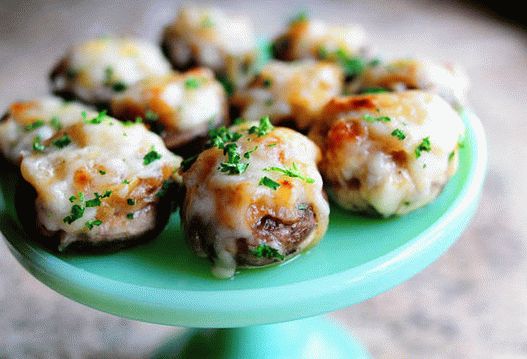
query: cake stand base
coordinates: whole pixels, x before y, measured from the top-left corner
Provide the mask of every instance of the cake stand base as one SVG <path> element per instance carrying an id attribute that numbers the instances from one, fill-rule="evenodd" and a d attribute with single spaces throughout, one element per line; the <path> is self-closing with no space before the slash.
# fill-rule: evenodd
<path id="1" fill-rule="evenodd" d="M 348 334 L 345 329 L 324 318 L 317 317 L 277 324 L 227 329 L 191 329 L 179 336 L 171 339 L 167 342 L 153 354 L 152 359 L 166 359 L 171 358 L 186 359 L 203 358 L 226 359 L 268 359 L 285 358 L 292 359 L 296 358 L 303 359 L 327 358 L 338 359 L 371 358 L 366 350 Z"/>

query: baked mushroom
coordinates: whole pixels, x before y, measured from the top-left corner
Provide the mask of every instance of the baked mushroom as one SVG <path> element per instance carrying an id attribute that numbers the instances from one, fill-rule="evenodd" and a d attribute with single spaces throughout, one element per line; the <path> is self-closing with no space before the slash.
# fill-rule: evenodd
<path id="1" fill-rule="evenodd" d="M 34 148 L 39 146 L 40 143 L 49 139 L 56 133 L 63 128 L 82 121 L 81 113 L 84 111 L 94 114 L 89 108 L 81 104 L 73 102 L 66 102 L 59 98 L 50 96 L 27 101 L 20 101 L 11 104 L 8 110 L 0 120 L 0 151 L 3 156 L 13 164 L 18 165 L 24 156 L 31 154 Z"/>
<path id="2" fill-rule="evenodd" d="M 327 24 L 318 20 L 310 19 L 305 13 L 301 13 L 290 21 L 289 25 L 285 32 L 277 37 L 274 41 L 273 46 L 273 53 L 276 58 L 286 61 L 291 61 L 305 59 L 332 60 L 359 58 L 363 57 L 367 54 L 366 37 L 365 33 L 362 27 L 355 25 L 340 26 Z"/>
<path id="3" fill-rule="evenodd" d="M 111 109 L 112 115 L 121 120 L 134 121 L 139 117 L 153 130 L 161 136 L 169 149 L 176 149 L 188 144 L 197 137 L 206 135 L 209 128 L 218 126 L 226 121 L 228 116 L 228 110 L 226 94 L 221 84 L 215 80 L 214 75 L 210 69 L 199 68 L 180 74 L 174 73 L 167 75 L 145 79 L 127 89 L 124 93 L 116 95 L 111 102 Z"/>
<path id="4" fill-rule="evenodd" d="M 320 164 L 320 170 L 324 177 L 330 196 L 342 207 L 355 211 L 379 215 L 386 217 L 405 214 L 429 203 L 437 197 L 449 179 L 456 171 L 458 163 L 458 142 L 464 133 L 464 126 L 460 117 L 447 102 L 437 95 L 420 91 L 397 92 L 335 98 L 326 107 L 323 112 L 323 119 L 309 132 L 309 137 L 322 148 L 323 158 Z"/>
<path id="5" fill-rule="evenodd" d="M 402 91 L 416 89 L 433 92 L 444 98 L 448 102 L 456 108 L 462 106 L 466 101 L 466 97 L 469 84 L 468 78 L 464 71 L 457 66 L 450 64 L 441 64 L 429 60 L 407 59 L 401 59 L 382 64 L 367 67 L 357 79 L 349 85 L 349 92 L 377 92 L 385 89 L 391 91 Z"/>
<path id="6" fill-rule="evenodd" d="M 246 123 L 229 128 L 220 128 L 211 132 L 210 147 L 195 158 L 195 162 L 185 161 L 181 167 L 185 194 L 181 212 L 182 224 L 191 247 L 197 255 L 210 258 L 214 262 L 213 275 L 224 279 L 233 276 L 237 267 L 258 267 L 282 262 L 313 246 L 323 237 L 328 225 L 329 208 L 322 186 L 322 180 L 316 166 L 321 154 L 317 146 L 306 137 L 290 129 L 273 127 L 267 116 L 258 123 Z"/>
<path id="7" fill-rule="evenodd" d="M 175 173 L 181 160 L 166 149 L 161 138 L 150 132 L 141 124 L 124 124 L 101 113 L 93 117 L 85 114 L 82 122 L 64 128 L 48 140 L 41 142 L 32 154 L 24 157 L 21 164 L 21 175 L 36 191 L 35 203 L 37 228 L 46 243 L 62 251 L 71 246 L 75 248 L 107 248 L 130 245 L 138 240 L 153 237 L 152 233 L 163 228 L 170 213 L 170 196 L 165 195 L 179 178 Z"/>
<path id="8" fill-rule="evenodd" d="M 300 62 L 289 62 L 272 61 L 265 66 L 249 87 L 237 92 L 232 99 L 232 104 L 239 110 L 242 117 L 251 121 L 256 121 L 264 115 L 269 114 L 275 124 L 286 122 L 292 122 L 296 128 L 303 130 L 309 127 L 318 117 L 321 110 L 330 99 L 341 94 L 344 86 L 344 76 L 340 67 L 332 63 L 326 62 L 316 62 L 307 60 Z"/>
<path id="9" fill-rule="evenodd" d="M 175 20 L 165 28 L 162 40 L 162 48 L 176 69 L 183 70 L 196 66 L 210 67 L 215 73 L 236 86 L 241 87 L 252 77 L 252 69 L 258 53 L 255 32 L 249 19 L 245 17 L 228 15 L 217 8 L 195 7 L 182 7 Z"/>
<path id="10" fill-rule="evenodd" d="M 170 72 L 170 65 L 161 52 L 155 45 L 139 39 L 112 37 L 101 37 L 84 42 L 74 46 L 56 66 L 50 75 L 52 90 L 57 94 L 70 99 L 74 98 L 90 104 L 106 106 L 115 94 L 122 92 L 135 83 L 150 76 L 163 75 Z"/>

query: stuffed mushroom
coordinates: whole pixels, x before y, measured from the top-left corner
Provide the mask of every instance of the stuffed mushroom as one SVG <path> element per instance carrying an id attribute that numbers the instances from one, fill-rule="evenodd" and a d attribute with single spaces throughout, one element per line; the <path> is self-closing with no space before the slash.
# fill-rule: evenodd
<path id="1" fill-rule="evenodd" d="M 194 66 L 203 66 L 211 68 L 219 76 L 239 87 L 244 85 L 252 77 L 252 69 L 257 57 L 257 45 L 255 33 L 249 18 L 228 15 L 216 8 L 194 7 L 183 7 L 179 12 L 176 19 L 165 28 L 162 41 L 162 46 L 166 54 L 176 68 L 180 70 L 184 70 Z"/>
<path id="2" fill-rule="evenodd" d="M 161 138 L 150 132 L 141 124 L 124 124 L 101 113 L 95 116 L 83 114 L 84 121 L 62 129 L 50 139 L 41 142 L 31 155 L 25 156 L 21 164 L 22 176 L 36 192 L 35 204 L 37 229 L 47 244 L 63 250 L 71 246 L 75 248 L 107 248 L 125 246 L 150 237 L 152 233 L 163 228 L 170 212 L 170 196 L 165 196 L 179 178 L 176 173 L 181 160 L 166 149 Z"/>
<path id="3" fill-rule="evenodd" d="M 449 104 L 437 95 L 420 91 L 397 92 L 335 98 L 326 107 L 323 112 L 323 119 L 311 130 L 309 135 L 321 148 L 323 155 L 320 167 L 331 197 L 341 206 L 354 211 L 380 215 L 386 217 L 405 214 L 429 203 L 437 197 L 449 179 L 456 171 L 458 163 L 458 142 L 464 133 L 464 126 L 460 117 Z"/>
<path id="4" fill-rule="evenodd" d="M 101 37 L 74 46 L 56 66 L 50 76 L 52 89 L 56 94 L 69 98 L 75 98 L 87 103 L 98 105 L 106 105 L 115 94 L 122 92 L 135 83 L 150 76 L 164 75 L 170 72 L 170 65 L 156 46 L 145 41 L 133 38 Z"/>
<path id="5" fill-rule="evenodd" d="M 153 130 L 163 138 L 168 148 L 175 149 L 188 144 L 197 137 L 205 136 L 210 127 L 215 127 L 225 122 L 228 116 L 228 110 L 226 94 L 221 84 L 215 80 L 214 75 L 209 69 L 199 68 L 180 74 L 173 73 L 169 75 L 148 78 L 134 85 L 123 93 L 115 96 L 112 100 L 111 105 L 112 115 L 121 120 L 134 121 L 139 117 Z"/>
<path id="6" fill-rule="evenodd" d="M 10 105 L 8 110 L 4 116 L 0 120 L 0 151 L 3 156 L 13 164 L 18 165 L 24 156 L 31 154 L 34 148 L 39 146 L 42 141 L 46 141 L 63 128 L 82 121 L 82 112 L 85 111 L 94 114 L 89 108 L 81 104 L 73 102 L 66 102 L 59 98 L 49 96 L 32 100 L 16 102 Z"/>
<path id="7" fill-rule="evenodd" d="M 329 208 L 322 186 L 322 180 L 316 166 L 321 154 L 316 145 L 301 134 L 286 128 L 274 128 L 267 117 L 261 119 L 259 123 L 245 123 L 228 129 L 220 128 L 211 132 L 210 148 L 201 153 L 192 163 L 185 161 L 181 168 L 185 193 L 181 213 L 182 223 L 188 240 L 194 252 L 200 256 L 208 256 L 214 263 L 213 275 L 224 278 L 233 276 L 237 267 L 257 267 L 281 262 L 316 244 L 322 237 L 327 229 Z"/>
<path id="8" fill-rule="evenodd" d="M 309 128 L 318 117 L 320 112 L 330 99 L 341 94 L 344 86 L 344 76 L 340 66 L 327 62 L 306 61 L 291 63 L 276 61 L 267 64 L 247 89 L 237 92 L 232 99 L 232 103 L 240 112 L 241 117 L 250 120 L 256 120 L 268 113 L 275 124 L 284 122 L 293 123 L 296 128 L 303 130 Z"/>
<path id="9" fill-rule="evenodd" d="M 466 98 L 469 82 L 465 72 L 457 66 L 450 64 L 441 64 L 428 60 L 406 59 L 402 59 L 375 66 L 368 66 L 357 79 L 349 85 L 349 92 L 377 92 L 386 89 L 392 91 L 402 91 L 416 89 L 433 92 L 439 95 L 456 108 L 461 106 L 466 102 Z"/>

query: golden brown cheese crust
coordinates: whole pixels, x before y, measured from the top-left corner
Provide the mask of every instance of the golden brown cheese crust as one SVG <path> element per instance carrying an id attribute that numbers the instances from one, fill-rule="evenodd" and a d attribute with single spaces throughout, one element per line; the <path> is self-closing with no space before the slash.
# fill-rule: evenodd
<path id="1" fill-rule="evenodd" d="M 201 153 L 194 164 L 183 175 L 185 194 L 181 215 L 187 237 L 193 249 L 197 254 L 210 257 L 215 263 L 214 274 L 220 277 L 228 277 L 234 274 L 236 266 L 261 266 L 288 258 L 316 244 L 325 233 L 328 223 L 329 207 L 322 188 L 322 179 L 316 167 L 320 154 L 318 148 L 304 136 L 290 129 L 276 128 L 265 136 L 249 135 L 247 131 L 252 123 L 232 128 L 237 132 L 245 135 L 236 142 L 243 161 L 250 164 L 243 174 L 230 175 L 219 170 L 220 164 L 226 161 L 223 149 L 211 148 Z M 299 178 L 293 178 L 276 171 L 268 171 L 270 167 L 290 168 L 294 163 L 299 172 L 313 180 L 308 182 Z M 261 256 L 254 253 L 260 245 L 265 245 L 278 253 L 275 257 Z M 280 185 L 275 190 L 260 183 L 263 177 L 268 177 Z M 250 151 L 250 160 L 242 156 Z"/>
<path id="2" fill-rule="evenodd" d="M 79 243 L 85 246 L 98 246 L 115 241 L 128 241 L 136 239 L 155 229 L 157 225 L 166 222 L 169 213 L 162 206 L 169 206 L 168 198 L 163 196 L 179 178 L 175 173 L 181 160 L 168 151 L 160 138 L 146 130 L 141 124 L 126 126 L 114 119 L 107 117 L 101 123 L 95 124 L 83 122 L 64 128 L 51 138 L 43 142 L 45 149 L 25 157 L 21 164 L 22 177 L 35 189 L 37 197 L 35 202 L 38 226 L 43 235 L 49 237 L 58 237 L 60 241 L 59 249 L 66 249 L 70 244 Z M 56 141 L 67 137 L 69 141 L 63 142 L 64 146 L 57 146 Z M 71 217 L 74 212 L 81 215 Z"/>
<path id="3" fill-rule="evenodd" d="M 228 118 L 228 108 L 226 94 L 221 84 L 215 80 L 214 75 L 210 69 L 198 68 L 179 74 L 173 73 L 169 75 L 158 77 L 152 77 L 136 84 L 123 93 L 114 97 L 111 103 L 112 115 L 121 120 L 134 122 L 137 117 L 141 117 L 145 123 L 161 136 L 168 148 L 173 149 L 186 145 L 197 137 L 205 135 L 209 127 L 215 127 L 226 122 Z"/>
<path id="4" fill-rule="evenodd" d="M 435 95 L 418 91 L 409 91 L 398 93 L 390 93 L 343 97 L 332 100 L 323 111 L 323 120 L 312 129 L 309 135 L 321 148 L 324 157 L 319 167 L 324 177 L 330 193 L 336 202 L 345 208 L 360 212 L 377 213 L 383 216 L 401 215 L 425 205 L 435 199 L 448 180 L 456 171 L 458 160 L 457 153 L 458 141 L 465 131 L 461 118 L 445 101 Z"/>
<path id="5" fill-rule="evenodd" d="M 254 80 L 248 88 L 237 92 L 232 100 L 232 104 L 239 109 L 242 117 L 250 121 L 255 121 L 268 114 L 274 123 L 293 122 L 298 129 L 308 129 L 318 118 L 320 112 L 330 99 L 343 93 L 344 76 L 340 67 L 332 63 L 307 61 L 292 63 L 273 61 L 265 66 L 261 72 Z"/>

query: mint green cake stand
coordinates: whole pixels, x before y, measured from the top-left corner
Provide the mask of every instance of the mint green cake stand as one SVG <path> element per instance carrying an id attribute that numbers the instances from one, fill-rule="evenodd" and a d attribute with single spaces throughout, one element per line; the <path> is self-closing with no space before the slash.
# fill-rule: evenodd
<path id="1" fill-rule="evenodd" d="M 328 233 L 320 245 L 290 262 L 276 267 L 254 270 L 243 270 L 230 280 L 216 280 L 211 275 L 208 261 L 194 257 L 184 242 L 177 215 L 173 215 L 167 229 L 155 239 L 147 244 L 113 254 L 97 255 L 67 255 L 52 253 L 27 237 L 14 211 L 14 191 L 18 175 L 14 169 L 2 169 L 0 201 L 0 227 L 14 256 L 36 278 L 63 295 L 86 305 L 115 315 L 142 321 L 185 327 L 222 329 L 193 329 L 162 347 L 153 357 L 206 358 L 368 358 L 367 352 L 340 328 L 327 320 L 319 318 L 304 319 L 343 308 L 375 296 L 407 280 L 438 258 L 461 234 L 474 214 L 481 191 L 486 169 L 486 142 L 480 122 L 473 114 L 464 115 L 467 128 L 465 145 L 460 152 L 460 169 L 435 202 L 402 218 L 378 219 L 356 216 L 333 206 Z"/>

